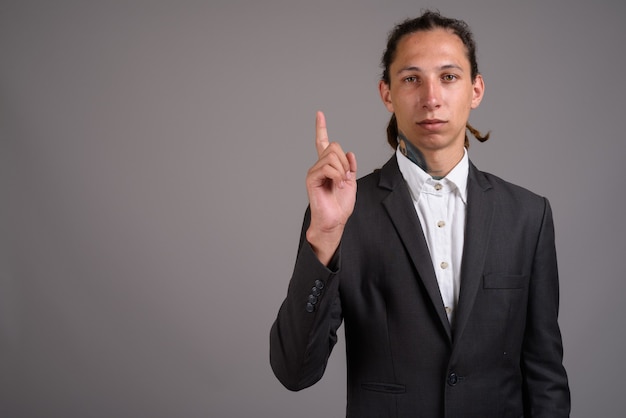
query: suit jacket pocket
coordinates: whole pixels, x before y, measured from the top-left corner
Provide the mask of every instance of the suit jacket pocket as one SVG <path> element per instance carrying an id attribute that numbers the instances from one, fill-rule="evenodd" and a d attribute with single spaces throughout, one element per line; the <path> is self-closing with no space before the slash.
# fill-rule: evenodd
<path id="1" fill-rule="evenodd" d="M 361 384 L 361 389 L 372 391 L 386 393 L 394 394 L 398 394 L 405 393 L 406 391 L 405 385 L 390 383 L 367 382 Z"/>
<path id="2" fill-rule="evenodd" d="M 526 287 L 528 280 L 528 275 L 514 275 L 492 274 L 488 274 L 483 276 L 483 289 L 518 289 Z"/>

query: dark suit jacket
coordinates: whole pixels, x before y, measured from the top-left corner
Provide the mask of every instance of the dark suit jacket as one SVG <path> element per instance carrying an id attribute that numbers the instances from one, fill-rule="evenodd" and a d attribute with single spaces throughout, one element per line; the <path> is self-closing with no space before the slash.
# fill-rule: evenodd
<path id="1" fill-rule="evenodd" d="M 307 210 L 295 268 L 286 297 L 270 333 L 270 361 L 276 377 L 290 390 L 299 390 L 314 384 L 322 377 L 340 325 L 344 320 L 347 352 L 347 417 L 452 417 L 456 418 L 521 417 L 568 417 L 570 406 L 568 382 L 562 363 L 562 343 L 558 323 L 558 277 L 551 209 L 546 199 L 477 169 L 470 162 L 465 241 L 461 272 L 461 289 L 453 326 L 448 322 L 425 239 L 406 184 L 393 156 L 383 168 L 359 180 L 356 207 L 346 226 L 340 247 L 329 269 L 319 262 L 304 237 L 310 217 Z"/>

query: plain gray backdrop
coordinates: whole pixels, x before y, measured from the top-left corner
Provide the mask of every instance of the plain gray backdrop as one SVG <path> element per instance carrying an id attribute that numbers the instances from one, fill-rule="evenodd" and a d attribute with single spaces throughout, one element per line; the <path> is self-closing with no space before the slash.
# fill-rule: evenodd
<path id="1" fill-rule="evenodd" d="M 475 32 L 480 70 L 486 79 L 486 98 L 469 119 L 476 128 L 493 133 L 488 143 L 471 142 L 470 157 L 477 166 L 550 198 L 554 210 L 561 281 L 561 323 L 573 401 L 573 417 L 622 417 L 626 345 L 624 318 L 626 227 L 624 218 L 625 96 L 626 7 L 622 1 L 458 1 L 350 1 L 328 0 L 306 1 L 0 1 L 0 417 L 339 417 L 345 414 L 345 358 L 343 341 L 336 347 L 323 380 L 299 394 L 286 391 L 274 377 L 268 362 L 269 330 L 286 291 L 295 257 L 302 216 L 307 203 L 304 182 L 306 171 L 315 160 L 314 133 L 315 110 L 325 110 L 330 137 L 358 155 L 359 177 L 382 165 L 392 153 L 384 138 L 388 114 L 378 96 L 379 60 L 392 25 L 428 7 L 467 21 Z"/>

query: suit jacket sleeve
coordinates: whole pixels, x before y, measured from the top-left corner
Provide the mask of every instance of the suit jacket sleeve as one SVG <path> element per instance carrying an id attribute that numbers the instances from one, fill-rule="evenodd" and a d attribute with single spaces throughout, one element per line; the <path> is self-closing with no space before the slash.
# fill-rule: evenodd
<path id="1" fill-rule="evenodd" d="M 532 276 L 530 283 L 526 327 L 524 337 L 522 356 L 522 368 L 524 379 L 525 399 L 525 415 L 533 417 L 569 417 L 570 397 L 566 373 L 562 363 L 563 353 L 561 335 L 557 321 L 559 305 L 558 275 L 552 214 L 548 201 L 544 199 L 545 204 L 543 220 L 534 257 Z"/>
<path id="2" fill-rule="evenodd" d="M 311 386 L 322 377 L 331 351 L 337 340 L 336 332 L 342 321 L 337 274 L 340 267 L 340 248 L 327 268 L 320 262 L 304 236 L 310 220 L 310 213 L 307 209 L 302 230 L 296 263 L 287 294 L 270 332 L 270 362 L 275 375 L 286 388 L 295 391 Z"/>

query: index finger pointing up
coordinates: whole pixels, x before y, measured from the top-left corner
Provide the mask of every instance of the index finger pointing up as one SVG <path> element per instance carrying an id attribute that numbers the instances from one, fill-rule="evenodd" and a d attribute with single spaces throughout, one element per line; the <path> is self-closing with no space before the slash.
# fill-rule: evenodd
<path id="1" fill-rule="evenodd" d="M 316 115 L 316 147 L 319 158 L 325 149 L 329 146 L 329 142 L 326 125 L 326 121 L 323 112 L 318 111 Z"/>

